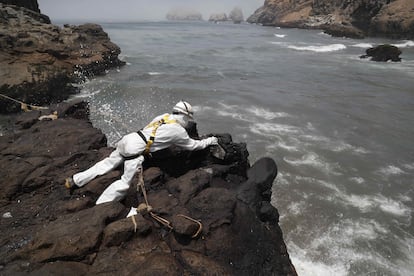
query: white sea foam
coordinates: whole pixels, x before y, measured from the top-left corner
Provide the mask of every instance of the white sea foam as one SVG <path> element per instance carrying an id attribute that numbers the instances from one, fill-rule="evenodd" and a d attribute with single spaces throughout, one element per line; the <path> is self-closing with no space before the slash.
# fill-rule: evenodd
<path id="1" fill-rule="evenodd" d="M 257 123 L 252 126 L 251 129 L 252 132 L 263 136 L 269 136 L 267 135 L 275 136 L 282 135 L 299 133 L 301 130 L 298 128 L 294 126 L 282 124 L 272 123 Z"/>
<path id="2" fill-rule="evenodd" d="M 159 72 L 148 72 L 148 75 L 153 76 L 160 75 L 163 73 Z"/>
<path id="3" fill-rule="evenodd" d="M 217 73 L 220 77 L 225 78 L 226 78 L 224 74 L 220 71 L 217 72 Z"/>
<path id="4" fill-rule="evenodd" d="M 307 141 L 318 142 L 322 142 L 321 146 L 332 151 L 337 152 L 349 151 L 358 154 L 365 154 L 369 153 L 369 151 L 361 147 L 354 146 L 347 143 L 343 141 L 333 141 L 327 137 L 315 135 L 314 135 L 307 134 L 299 136 L 303 139 Z"/>
<path id="5" fill-rule="evenodd" d="M 411 209 L 402 203 L 389 198 L 386 198 L 382 196 L 379 196 L 373 199 L 378 204 L 380 209 L 384 212 L 397 216 L 404 217 L 409 217 L 411 213 Z"/>
<path id="6" fill-rule="evenodd" d="M 391 214 L 391 215 L 399 217 L 403 217 L 409 219 L 410 219 L 411 215 L 411 209 L 401 202 L 394 200 L 390 198 L 387 198 L 381 195 L 373 196 L 361 195 L 363 196 L 357 195 L 341 195 L 341 197 L 346 203 L 359 209 L 363 212 L 368 212 L 373 211 L 379 209 L 385 213 Z"/>
<path id="7" fill-rule="evenodd" d="M 350 177 L 349 180 L 358 184 L 361 184 L 365 182 L 364 178 L 360 177 Z"/>
<path id="8" fill-rule="evenodd" d="M 303 276 L 332 276 L 330 275 L 344 276 L 348 274 L 347 272 L 348 270 L 344 264 L 345 263 L 340 261 L 333 263 L 332 262 L 329 264 L 320 262 L 315 260 L 318 257 L 312 257 L 312 251 L 308 249 L 303 249 L 293 243 L 288 243 L 289 253 L 290 257 L 298 275 Z"/>
<path id="9" fill-rule="evenodd" d="M 272 41 L 269 43 L 276 45 L 284 45 L 287 43 L 285 42 L 276 42 Z"/>
<path id="10" fill-rule="evenodd" d="M 300 201 L 302 202 L 294 202 L 290 203 L 287 207 L 287 211 L 288 210 L 290 215 L 299 215 L 303 213 L 303 209 L 304 210 L 306 209 L 306 205 L 304 201 Z"/>
<path id="11" fill-rule="evenodd" d="M 314 131 L 315 129 L 312 123 L 311 122 L 307 122 L 306 127 L 308 130 Z"/>
<path id="12" fill-rule="evenodd" d="M 393 165 L 389 165 L 389 166 L 381 168 L 379 170 L 380 173 L 386 176 L 397 175 L 406 173 L 403 170 Z"/>
<path id="13" fill-rule="evenodd" d="M 344 44 L 331 44 L 329 45 L 310 46 L 293 46 L 295 45 L 288 46 L 288 48 L 301 51 L 323 52 L 330 52 L 342 50 L 347 48 L 346 47 Z"/>
<path id="14" fill-rule="evenodd" d="M 407 41 L 400 43 L 396 44 L 392 44 L 395 46 L 401 48 L 414 47 L 414 41 L 408 40 Z"/>
<path id="15" fill-rule="evenodd" d="M 361 247 L 361 240 L 366 242 L 375 241 L 377 238 L 385 236 L 390 231 L 385 226 L 372 219 L 343 219 L 335 223 L 331 224 L 328 228 L 324 229 L 312 239 L 304 243 L 307 246 L 303 248 L 295 243 L 297 239 L 289 237 L 286 238 L 291 259 L 299 275 L 304 276 L 311 276 L 316 275 L 320 276 L 341 275 L 349 275 L 352 263 L 364 261 L 368 263 L 375 264 L 375 268 L 389 270 L 391 265 L 393 270 L 398 269 L 397 266 L 393 266 L 387 256 L 383 256 L 373 251 L 368 247 Z"/>
<path id="16" fill-rule="evenodd" d="M 412 201 L 412 197 L 411 199 L 408 195 L 399 195 L 398 198 L 399 201 L 406 202 L 410 202 Z"/>
<path id="17" fill-rule="evenodd" d="M 342 141 L 340 141 L 337 145 L 333 145 L 332 150 L 332 151 L 337 152 L 350 151 L 356 153 L 362 154 L 366 154 L 370 152 L 361 147 L 356 147 L 346 143 Z"/>
<path id="18" fill-rule="evenodd" d="M 300 157 L 302 158 L 292 160 L 286 157 L 283 158 L 284 161 L 292 165 L 297 166 L 309 166 L 318 169 L 326 174 L 333 174 L 338 175 L 341 173 L 336 172 L 337 164 L 328 163 L 315 153 L 314 152 L 310 152 Z"/>
<path id="19" fill-rule="evenodd" d="M 286 37 L 286 35 L 284 34 L 274 34 L 275 37 L 282 38 Z"/>
<path id="20" fill-rule="evenodd" d="M 287 113 L 283 112 L 274 112 L 258 107 L 255 106 L 248 108 L 247 111 L 260 118 L 262 118 L 266 120 L 271 120 L 277 118 L 287 117 L 291 116 Z"/>
<path id="21" fill-rule="evenodd" d="M 92 91 L 83 90 L 82 93 L 74 95 L 73 97 L 76 98 L 85 98 L 93 96 L 101 92 L 101 91 L 99 88 L 98 90 Z"/>
<path id="22" fill-rule="evenodd" d="M 327 182 L 323 180 L 317 179 L 311 177 L 295 176 L 295 180 L 300 181 L 305 181 L 309 183 L 321 186 L 333 191 L 337 194 L 342 193 L 339 188 L 334 185 L 334 184 Z"/>
<path id="23" fill-rule="evenodd" d="M 290 143 L 289 145 L 282 141 L 278 141 L 268 145 L 267 144 L 266 149 L 270 151 L 274 149 L 278 149 L 281 148 L 290 152 L 299 152 L 299 151 L 298 147 L 294 146 L 293 147 Z"/>
<path id="24" fill-rule="evenodd" d="M 353 47 L 362 48 L 369 48 L 373 47 L 373 45 L 369 43 L 360 43 L 352 45 Z"/>
<path id="25" fill-rule="evenodd" d="M 246 116 L 242 114 L 229 111 L 221 110 L 220 110 L 216 112 L 219 116 L 226 117 L 230 117 L 230 118 L 249 122 L 249 120 Z"/>
<path id="26" fill-rule="evenodd" d="M 332 37 L 331 35 L 324 32 L 319 32 L 318 35 Z"/>
<path id="27" fill-rule="evenodd" d="M 414 163 L 409 163 L 411 164 L 405 164 L 402 166 L 406 169 L 410 170 L 414 170 Z"/>

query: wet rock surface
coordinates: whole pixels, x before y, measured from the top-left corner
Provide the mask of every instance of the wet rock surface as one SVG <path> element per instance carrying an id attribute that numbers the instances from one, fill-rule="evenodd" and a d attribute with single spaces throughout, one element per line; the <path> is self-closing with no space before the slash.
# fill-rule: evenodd
<path id="1" fill-rule="evenodd" d="M 278 222 L 279 214 L 270 202 L 272 184 L 277 174 L 277 166 L 271 158 L 262 158 L 250 167 L 245 144 L 233 142 L 230 134 L 216 134 L 226 151 L 224 160 L 215 158 L 209 149 L 191 153 L 172 148 L 159 154 L 144 163 L 144 180 L 149 203 L 153 208 L 153 212 L 172 223 L 172 230 L 155 221 L 149 214 L 139 214 L 131 218 L 125 218 L 130 208 L 146 201 L 141 192 L 137 193 L 136 176 L 124 201 L 95 205 L 95 201 L 105 188 L 122 174 L 122 167 L 96 179 L 71 194 L 63 187 L 64 179 L 76 172 L 86 169 L 109 154 L 113 150 L 106 146 L 106 137 L 89 123 L 87 106 L 84 102 L 55 104 L 47 111 L 34 111 L 19 115 L 14 133 L 0 138 L 0 211 L 2 216 L 0 224 L 0 275 L 157 275 L 161 274 L 180 275 L 297 275 L 290 261 Z M 56 111 L 59 119 L 38 121 L 39 116 Z"/>

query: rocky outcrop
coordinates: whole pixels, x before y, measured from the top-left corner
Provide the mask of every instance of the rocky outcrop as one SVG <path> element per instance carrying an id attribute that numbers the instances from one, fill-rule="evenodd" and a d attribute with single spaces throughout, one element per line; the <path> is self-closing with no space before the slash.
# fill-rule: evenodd
<path id="1" fill-rule="evenodd" d="M 318 28 L 327 30 L 328 33 L 338 36 L 360 37 L 369 36 L 385 36 L 395 38 L 405 38 L 409 39 L 414 38 L 414 18 L 412 15 L 414 11 L 414 2 L 410 0 L 378 0 L 336 1 L 318 0 L 313 1 L 305 0 L 266 0 L 263 6 L 246 20 L 251 23 L 259 23 L 264 25 L 277 26 L 307 28 Z"/>
<path id="2" fill-rule="evenodd" d="M 25 8 L 30 10 L 36 13 L 40 13 L 39 5 L 38 4 L 37 0 L 0 0 L 0 4 L 1 3 L 9 5 L 14 5 L 16 6 Z"/>
<path id="3" fill-rule="evenodd" d="M 229 20 L 234 21 L 232 22 L 238 24 L 240 23 L 245 20 L 244 19 L 243 13 L 240 7 L 234 7 L 229 14 Z"/>
<path id="4" fill-rule="evenodd" d="M 124 64 L 118 58 L 121 49 L 111 42 L 108 36 L 98 24 L 86 24 L 78 26 L 72 26 L 66 25 L 62 28 L 51 24 L 48 17 L 25 8 L 12 5 L 0 4 L 0 93 L 29 104 L 42 105 L 61 101 L 77 91 L 70 83 L 79 81 L 83 77 L 104 73 L 106 69 Z M 0 113 L 19 111 L 20 106 L 0 97 Z"/>
<path id="5" fill-rule="evenodd" d="M 182 21 L 180 20 L 186 21 L 184 20 L 193 21 L 199 21 L 203 20 L 202 15 L 200 12 L 191 10 L 181 9 L 173 9 L 167 13 L 166 18 L 169 20 L 175 20 Z"/>
<path id="6" fill-rule="evenodd" d="M 226 13 L 218 13 L 214 14 L 211 14 L 209 18 L 209 21 L 216 22 L 214 23 L 219 22 L 223 22 L 228 21 L 228 17 L 227 17 Z"/>
<path id="7" fill-rule="evenodd" d="M 149 202 L 155 213 L 171 222 L 172 230 L 160 224 L 145 213 L 134 216 L 134 220 L 125 217 L 130 207 L 145 201 L 133 184 L 125 201 L 94 205 L 95 200 L 109 184 L 121 175 L 122 167 L 98 178 L 71 194 L 63 187 L 64 178 L 88 167 L 110 153 L 113 149 L 106 147 L 106 137 L 91 125 L 87 118 L 87 104 L 80 102 L 71 104 L 58 104 L 50 107 L 49 111 L 24 113 L 18 117 L 15 133 L 0 137 L 0 213 L 2 217 L 0 221 L 0 274 L 5 275 L 220 275 L 297 275 L 290 261 L 278 222 L 279 214 L 270 203 L 272 183 L 277 174 L 277 166 L 271 158 L 262 158 L 250 167 L 247 157 L 246 145 L 233 142 L 230 135 L 218 135 L 226 152 L 224 159 L 216 159 L 208 149 L 196 152 L 188 152 L 170 149 L 160 153 L 144 163 L 144 178 Z M 46 115 L 57 110 L 58 120 L 37 120 L 41 114 Z M 185 218 L 186 215 L 202 223 L 201 233 L 197 222 Z"/>
<path id="8" fill-rule="evenodd" d="M 384 44 L 385 45 L 381 45 L 367 49 L 366 51 L 366 55 L 362 55 L 361 58 L 368 58 L 370 57 L 372 61 L 376 61 L 383 62 L 389 61 L 400 62 L 401 58 L 399 57 L 402 52 L 401 51 L 398 47 L 392 45 Z"/>

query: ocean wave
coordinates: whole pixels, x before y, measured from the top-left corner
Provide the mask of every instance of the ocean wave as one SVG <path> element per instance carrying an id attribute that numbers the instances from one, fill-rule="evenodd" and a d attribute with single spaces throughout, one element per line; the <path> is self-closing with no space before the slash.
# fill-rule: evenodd
<path id="1" fill-rule="evenodd" d="M 147 74 L 151 76 L 161 75 L 164 73 L 158 72 L 148 72 Z"/>
<path id="2" fill-rule="evenodd" d="M 368 43 L 360 43 L 352 45 L 351 44 L 352 47 L 363 48 L 372 48 L 373 46 L 372 44 Z"/>
<path id="3" fill-rule="evenodd" d="M 275 37 L 282 38 L 286 37 L 286 35 L 284 34 L 274 34 Z"/>
<path id="4" fill-rule="evenodd" d="M 408 40 L 406 41 L 401 43 L 393 44 L 391 44 L 397 47 L 402 48 L 414 47 L 414 41 Z"/>
<path id="5" fill-rule="evenodd" d="M 331 45 L 312 46 L 293 46 L 295 45 L 288 46 L 288 48 L 301 51 L 323 52 L 330 52 L 342 50 L 347 48 L 346 47 L 344 44 L 329 44 Z"/>

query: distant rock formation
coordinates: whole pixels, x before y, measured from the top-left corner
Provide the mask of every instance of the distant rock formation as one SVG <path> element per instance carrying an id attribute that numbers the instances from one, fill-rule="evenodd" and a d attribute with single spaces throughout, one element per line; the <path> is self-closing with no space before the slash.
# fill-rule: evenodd
<path id="1" fill-rule="evenodd" d="M 50 19 L 46 16 L 28 9 L 12 5 L 0 4 L 0 93 L 29 104 L 40 105 L 61 101 L 77 91 L 70 83 L 75 82 L 86 76 L 91 76 L 104 73 L 109 68 L 124 65 L 118 58 L 121 49 L 111 42 L 108 36 L 98 24 L 86 24 L 79 26 L 73 26 L 65 25 L 63 28 L 50 24 Z M 3 113 L 19 111 L 20 106 L 2 98 L 0 98 L 0 112 Z M 34 1 L 5 1 L 9 2 L 23 2 L 28 5 Z"/>
<path id="2" fill-rule="evenodd" d="M 241 8 L 237 7 L 235 7 L 229 14 L 229 20 L 230 20 L 234 21 L 232 22 L 238 24 L 245 20 L 244 19 L 243 13 Z"/>
<path id="3" fill-rule="evenodd" d="M 203 20 L 202 15 L 200 12 L 191 10 L 183 9 L 173 9 L 167 13 L 166 18 L 169 20 L 182 20 L 199 21 Z"/>
<path id="4" fill-rule="evenodd" d="M 95 179 L 72 194 L 63 186 L 64 179 L 74 173 L 87 168 L 110 153 L 113 149 L 106 147 L 106 137 L 89 122 L 87 103 L 80 102 L 72 104 L 62 103 L 52 106 L 45 114 L 56 111 L 59 117 L 55 120 L 37 120 L 42 113 L 34 111 L 22 114 L 17 118 L 16 133 L 0 137 L 0 212 L 2 216 L 0 226 L 0 275 L 194 275 L 270 275 L 293 276 L 297 275 L 288 254 L 281 229 L 278 224 L 279 216 L 277 209 L 271 205 L 272 185 L 277 173 L 276 163 L 271 158 L 261 158 L 250 167 L 245 143 L 234 143 L 229 134 L 215 134 L 227 152 L 222 160 L 215 158 L 209 149 L 193 152 L 169 149 L 152 157 L 144 162 L 144 179 L 149 203 L 156 214 L 168 220 L 173 229 L 164 226 L 144 213 L 126 219 L 129 208 L 145 201 L 141 192 L 137 193 L 138 177 L 135 177 L 126 197 L 123 201 L 95 205 L 95 201 L 105 188 L 122 174 L 122 167 Z M 188 216 L 198 221 L 191 221 L 181 215 Z M 200 220 L 202 228 L 197 225 Z"/>
<path id="5" fill-rule="evenodd" d="M 414 38 L 414 1 L 410 0 L 374 0 L 370 1 L 362 0 L 351 1 L 309 0 L 266 0 L 263 6 L 246 20 L 251 23 L 259 23 L 265 25 L 274 26 L 308 28 L 318 28 L 326 30 L 326 32 L 336 36 L 362 37 L 367 36 L 384 36 L 392 38 L 401 38 L 410 39 Z"/>
<path id="6" fill-rule="evenodd" d="M 214 13 L 216 14 L 211 14 L 209 18 L 209 21 L 216 22 L 214 23 L 227 21 L 229 20 L 226 14 L 227 13 Z"/>
<path id="7" fill-rule="evenodd" d="M 366 50 L 366 54 L 361 56 L 361 58 L 366 58 L 371 57 L 371 61 L 385 62 L 390 60 L 394 62 L 400 62 L 401 58 L 399 57 L 402 52 L 401 51 L 398 47 L 392 45 L 384 44 L 383 45 L 379 45 L 375 47 L 370 48 Z"/>

